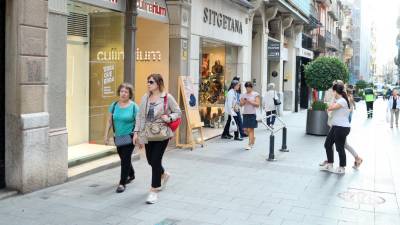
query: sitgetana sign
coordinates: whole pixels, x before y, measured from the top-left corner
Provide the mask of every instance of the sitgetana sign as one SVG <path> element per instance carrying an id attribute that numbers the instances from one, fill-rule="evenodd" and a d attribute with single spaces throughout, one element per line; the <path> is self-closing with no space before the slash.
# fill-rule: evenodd
<path id="1" fill-rule="evenodd" d="M 224 14 L 205 7 L 203 11 L 203 22 L 217 27 L 223 29 L 237 33 L 242 34 L 243 32 L 242 26 L 242 22 L 239 20 L 231 17 Z"/>

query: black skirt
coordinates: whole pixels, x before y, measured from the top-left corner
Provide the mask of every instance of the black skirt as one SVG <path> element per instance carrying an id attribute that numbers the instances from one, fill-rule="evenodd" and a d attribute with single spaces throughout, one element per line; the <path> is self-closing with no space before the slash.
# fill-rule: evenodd
<path id="1" fill-rule="evenodd" d="M 243 128 L 257 128 L 258 126 L 257 118 L 256 114 L 243 114 Z"/>

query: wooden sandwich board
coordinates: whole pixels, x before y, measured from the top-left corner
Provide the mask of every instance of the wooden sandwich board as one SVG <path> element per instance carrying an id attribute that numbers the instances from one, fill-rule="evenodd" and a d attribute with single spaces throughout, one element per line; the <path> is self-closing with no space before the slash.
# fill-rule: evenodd
<path id="1" fill-rule="evenodd" d="M 194 140 L 193 131 L 198 131 L 199 133 L 200 140 L 198 141 L 202 148 L 204 145 L 204 141 L 203 128 L 204 124 L 201 120 L 199 111 L 197 98 L 193 98 L 194 96 L 194 87 L 192 77 L 186 76 L 180 76 L 178 79 L 178 104 L 182 109 L 182 113 L 184 113 L 186 118 L 187 134 L 186 132 L 187 137 L 186 139 L 188 143 L 180 143 L 180 127 L 176 133 L 176 143 L 177 147 L 182 148 L 190 148 L 191 150 L 195 149 L 196 145 L 196 140 Z M 192 94 L 192 101 L 190 101 Z"/>

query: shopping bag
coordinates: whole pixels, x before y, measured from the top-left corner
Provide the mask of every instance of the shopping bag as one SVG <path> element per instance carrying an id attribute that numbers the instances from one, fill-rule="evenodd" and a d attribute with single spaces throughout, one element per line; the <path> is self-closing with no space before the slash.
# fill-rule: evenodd
<path id="1" fill-rule="evenodd" d="M 236 132 L 238 129 L 236 122 L 232 116 L 232 118 L 230 124 L 229 130 L 230 134 L 232 132 Z"/>

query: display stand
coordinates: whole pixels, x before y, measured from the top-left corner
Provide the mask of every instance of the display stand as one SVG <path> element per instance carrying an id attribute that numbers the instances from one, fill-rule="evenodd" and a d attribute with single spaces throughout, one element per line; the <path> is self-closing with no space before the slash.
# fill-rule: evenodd
<path id="1" fill-rule="evenodd" d="M 198 106 L 198 101 L 195 99 L 190 102 L 190 96 L 194 94 L 193 82 L 191 77 L 183 76 L 178 77 L 178 104 L 182 109 L 182 113 L 185 113 L 186 119 L 187 141 L 189 143 L 180 143 L 180 129 L 179 127 L 176 133 L 176 144 L 178 148 L 190 148 L 191 150 L 195 149 L 196 145 L 196 141 L 193 135 L 193 131 L 198 131 L 200 139 L 198 142 L 203 148 L 204 144 L 204 140 L 203 129 L 204 123 L 201 121 Z"/>

